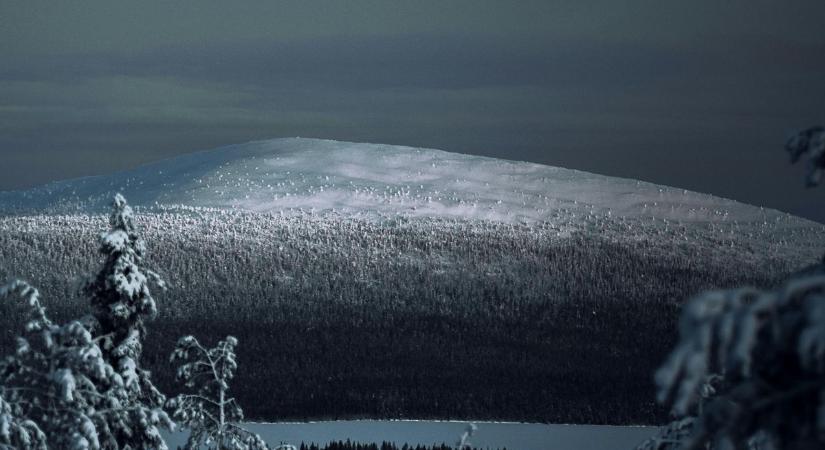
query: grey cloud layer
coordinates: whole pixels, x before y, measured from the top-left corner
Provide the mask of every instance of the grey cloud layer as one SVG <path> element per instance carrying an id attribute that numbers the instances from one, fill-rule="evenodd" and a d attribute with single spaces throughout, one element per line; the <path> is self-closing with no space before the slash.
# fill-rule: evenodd
<path id="1" fill-rule="evenodd" d="M 76 48 L 82 36 L 54 52 L 22 41 L 0 44 L 0 154 L 6 164 L 0 166 L 0 189 L 19 188 L 58 178 L 106 172 L 181 153 L 260 138 L 296 135 L 348 140 L 417 145 L 570 167 L 695 189 L 781 209 L 825 221 L 822 192 L 803 192 L 798 172 L 788 167 L 781 151 L 782 140 L 792 129 L 823 121 L 825 41 L 806 28 L 793 35 L 776 35 L 794 27 L 788 19 L 761 35 L 756 32 L 757 18 L 744 17 L 741 31 L 724 38 L 689 37 L 690 26 L 675 24 L 672 35 L 658 28 L 646 38 L 630 24 L 608 21 L 599 29 L 579 10 L 573 24 L 543 31 L 540 20 L 524 20 L 526 30 L 512 35 L 480 32 L 483 27 L 496 22 L 488 17 L 447 33 L 443 21 L 428 32 L 407 32 L 426 21 L 405 23 L 396 34 L 387 32 L 390 27 L 365 25 L 365 32 L 309 33 L 292 30 L 279 37 L 234 31 L 201 39 L 146 38 L 152 45 L 117 42 L 94 44 L 83 52 Z M 510 14 L 508 27 L 516 29 L 519 22 Z"/>

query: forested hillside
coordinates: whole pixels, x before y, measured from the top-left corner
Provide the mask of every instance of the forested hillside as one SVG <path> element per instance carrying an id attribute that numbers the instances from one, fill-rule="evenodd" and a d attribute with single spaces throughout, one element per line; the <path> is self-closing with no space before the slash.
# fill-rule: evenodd
<path id="1" fill-rule="evenodd" d="M 575 423 L 647 423 L 664 419 L 664 410 L 653 403 L 651 373 L 676 338 L 674 324 L 681 301 L 704 289 L 745 284 L 767 287 L 789 272 L 813 262 L 813 257 L 787 257 L 782 251 L 782 239 L 822 239 L 822 228 L 798 228 L 798 236 L 782 236 L 769 224 L 686 224 L 592 217 L 573 232 L 553 224 L 517 224 L 439 219 L 387 219 L 382 221 L 321 215 L 281 215 L 174 207 L 143 214 L 136 218 L 148 244 L 152 267 L 161 268 L 172 289 L 158 296 L 160 315 L 149 331 L 143 360 L 162 392 L 177 392 L 166 359 L 182 329 L 211 346 L 228 334 L 238 337 L 240 371 L 232 389 L 250 418 L 266 420 L 343 417 L 502 419 Z M 98 216 L 11 216 L 0 219 L 0 278 L 36 279 L 55 317 L 76 316 L 86 305 L 76 294 L 82 276 L 96 263 L 94 237 L 105 225 Z M 2 304 L 2 351 L 7 353 L 20 322 L 20 307 Z"/>

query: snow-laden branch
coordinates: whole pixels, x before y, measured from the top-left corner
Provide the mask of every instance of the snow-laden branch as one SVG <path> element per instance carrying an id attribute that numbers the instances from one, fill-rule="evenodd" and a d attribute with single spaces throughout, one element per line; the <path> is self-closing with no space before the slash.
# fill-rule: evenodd
<path id="1" fill-rule="evenodd" d="M 159 278 L 153 273 L 144 276 L 140 266 L 145 246 L 135 231 L 131 211 L 122 195 L 115 198 L 110 219 L 111 229 L 101 237 L 101 251 L 107 259 L 96 278 L 86 286 L 86 292 L 91 298 L 94 318 L 58 324 L 49 319 L 41 303 L 38 290 L 23 281 L 15 281 L 0 289 L 0 298 L 16 293 L 25 301 L 30 313 L 12 354 L 0 362 L 0 449 L 3 445 L 25 450 L 41 449 L 167 449 L 159 428 L 173 429 L 173 423 L 161 407 L 166 398 L 152 385 L 148 372 L 138 366 L 145 331 L 144 319 L 154 315 L 155 307 L 148 288 L 148 281 Z"/>
<path id="2" fill-rule="evenodd" d="M 229 382 L 234 376 L 237 366 L 234 350 L 238 342 L 232 335 L 219 342 L 217 346 L 211 349 L 204 347 L 193 335 L 180 338 L 169 360 L 180 364 L 177 371 L 177 378 L 188 388 L 193 389 L 194 393 L 181 394 L 167 402 L 167 406 L 172 412 L 173 417 L 186 428 L 190 429 L 190 436 L 187 442 L 186 449 L 205 448 L 220 450 L 265 450 L 269 447 L 259 436 L 240 427 L 239 423 L 243 418 L 242 410 L 233 397 L 228 397 Z"/>
<path id="3" fill-rule="evenodd" d="M 76 320 L 59 326 L 47 317 L 39 299 L 38 291 L 24 282 L 16 281 L 0 290 L 1 295 L 20 294 L 30 309 L 29 321 L 24 325 L 24 334 L 18 339 L 16 352 L 0 363 L 0 444 L 26 450 L 52 448 L 87 449 L 116 448 L 118 428 L 110 427 L 108 423 L 126 424 L 138 420 L 143 423 L 142 428 L 134 428 L 132 433 L 143 435 L 144 442 L 153 448 L 166 448 L 156 427 L 172 427 L 171 421 L 162 410 L 152 410 L 139 405 L 130 405 L 125 401 L 128 397 L 122 377 L 105 361 L 97 342 L 86 327 Z"/>
<path id="4" fill-rule="evenodd" d="M 672 431 L 687 449 L 730 442 L 737 448 L 752 445 L 756 439 L 779 447 L 810 448 L 825 446 L 825 275 L 807 275 L 794 277 L 775 290 L 740 289 L 707 293 L 691 300 L 685 307 L 681 318 L 679 343 L 656 374 L 660 401 L 670 404 L 676 417 L 683 418 Z M 702 396 L 703 385 L 714 378 L 710 395 Z M 665 446 L 647 448 L 670 448 Z"/>
<path id="5" fill-rule="evenodd" d="M 799 132 L 788 139 L 785 148 L 789 155 L 793 164 L 801 159 L 803 155 L 807 155 L 807 159 L 806 164 L 808 172 L 806 178 L 806 185 L 810 187 L 817 186 L 822 181 L 825 170 L 825 127 L 818 126 L 814 126 Z"/>

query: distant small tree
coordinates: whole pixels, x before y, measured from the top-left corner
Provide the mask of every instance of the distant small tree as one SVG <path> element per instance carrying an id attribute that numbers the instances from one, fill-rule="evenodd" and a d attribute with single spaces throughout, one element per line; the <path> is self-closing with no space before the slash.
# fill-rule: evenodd
<path id="1" fill-rule="evenodd" d="M 182 362 L 177 371 L 177 379 L 194 392 L 180 395 L 167 401 L 167 405 L 175 419 L 184 427 L 191 431 L 185 449 L 195 450 L 205 446 L 210 449 L 221 450 L 267 450 L 268 446 L 258 435 L 241 428 L 239 424 L 243 419 L 242 409 L 235 399 L 228 397 L 229 382 L 234 376 L 237 366 L 235 354 L 238 339 L 229 336 L 212 349 L 205 348 L 192 336 L 185 336 L 179 340 L 170 358 L 171 362 Z"/>
<path id="2" fill-rule="evenodd" d="M 470 438 L 474 435 L 478 428 L 474 423 L 469 423 L 461 435 L 459 440 L 456 444 L 457 450 L 464 450 L 473 448 Z"/>
<path id="3" fill-rule="evenodd" d="M 119 447 L 140 448 L 154 440 L 151 429 L 145 427 L 144 407 L 157 411 L 161 410 L 166 398 L 152 384 L 149 371 L 141 369 L 139 363 L 146 332 L 145 322 L 156 317 L 157 307 L 150 290 L 150 283 L 165 289 L 165 282 L 154 272 L 142 267 L 145 251 L 145 244 L 137 232 L 133 218 L 133 212 L 122 195 L 116 194 L 109 219 L 110 229 L 100 236 L 100 253 L 105 257 L 101 270 L 85 285 L 84 292 L 90 297 L 93 319 L 90 324 L 94 339 L 99 342 L 104 360 L 112 366 L 122 379 L 127 395 L 121 405 L 136 412 L 128 420 L 109 423 L 116 436 Z"/>
<path id="4" fill-rule="evenodd" d="M 117 434 L 129 429 L 136 416 L 140 421 L 140 430 L 144 433 L 139 446 L 129 447 L 135 449 L 166 449 L 165 444 L 159 433 L 158 427 L 172 427 L 171 422 L 163 410 L 152 410 L 128 403 L 128 394 L 123 379 L 104 359 L 101 350 L 85 324 L 75 320 L 64 325 L 56 325 L 46 316 L 45 309 L 40 303 L 38 290 L 23 282 L 17 281 L 0 290 L 0 297 L 16 292 L 26 300 L 30 311 L 24 335 L 18 339 L 16 351 L 0 363 L 0 392 L 4 401 L 0 402 L 0 443 L 19 449 L 118 449 Z"/>

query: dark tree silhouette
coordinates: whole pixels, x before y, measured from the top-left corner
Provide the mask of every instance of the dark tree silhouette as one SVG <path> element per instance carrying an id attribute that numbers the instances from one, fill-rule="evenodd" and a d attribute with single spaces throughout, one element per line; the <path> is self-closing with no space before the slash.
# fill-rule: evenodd
<path id="1" fill-rule="evenodd" d="M 705 293 L 691 300 L 684 308 L 679 326 L 680 340 L 656 375 L 659 401 L 671 405 L 675 420 L 657 436 L 639 447 L 645 449 L 766 448 L 812 449 L 825 447 L 825 273 L 821 269 L 809 269 L 792 276 L 777 288 L 765 291 L 747 288 Z M 812 187 L 820 183 L 825 165 L 825 128 L 812 127 L 798 133 L 787 142 L 786 147 L 794 163 L 807 154 L 808 163 L 807 186 Z"/>

